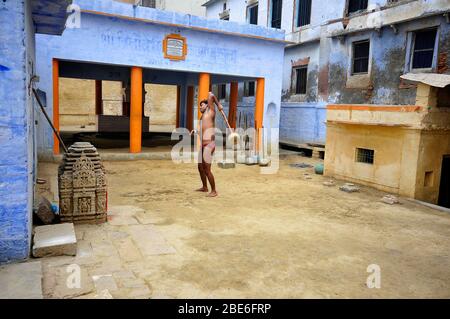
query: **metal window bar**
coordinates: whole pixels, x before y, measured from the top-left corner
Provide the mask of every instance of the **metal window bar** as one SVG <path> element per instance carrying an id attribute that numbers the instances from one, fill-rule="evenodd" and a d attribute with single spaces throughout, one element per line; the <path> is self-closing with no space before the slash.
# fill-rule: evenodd
<path id="1" fill-rule="evenodd" d="M 348 14 L 363 10 L 366 10 L 368 5 L 368 0 L 349 0 L 348 4 L 348 8 L 347 12 L 350 13 Z"/>
<path id="2" fill-rule="evenodd" d="M 353 43 L 353 65 L 352 74 L 355 74 L 368 73 L 369 55 L 370 47 L 370 43 L 367 39 L 363 41 Z"/>
<path id="3" fill-rule="evenodd" d="M 305 66 L 296 69 L 296 91 L 295 89 L 296 94 L 306 94 L 307 74 L 307 66 Z"/>
<path id="4" fill-rule="evenodd" d="M 282 7 L 282 0 L 272 0 L 272 10 L 271 27 L 274 28 L 281 28 Z"/>
<path id="5" fill-rule="evenodd" d="M 312 0 L 298 0 L 298 10 L 297 27 L 305 26 L 306 25 L 310 24 Z"/>
<path id="6" fill-rule="evenodd" d="M 361 148 L 357 148 L 356 151 L 356 161 L 362 163 L 373 164 L 374 162 L 374 150 Z"/>
<path id="7" fill-rule="evenodd" d="M 428 68 L 432 67 L 434 51 L 437 29 L 432 29 L 434 30 L 429 30 L 419 31 L 415 33 L 414 38 L 414 45 L 412 67 L 413 69 Z"/>

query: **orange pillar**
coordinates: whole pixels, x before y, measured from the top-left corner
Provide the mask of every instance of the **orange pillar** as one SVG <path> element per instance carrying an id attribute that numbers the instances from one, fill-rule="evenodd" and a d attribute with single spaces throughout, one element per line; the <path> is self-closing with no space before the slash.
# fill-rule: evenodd
<path id="1" fill-rule="evenodd" d="M 231 127 L 234 129 L 236 128 L 237 105 L 238 103 L 238 82 L 231 82 L 230 89 L 229 111 L 228 116 L 228 121 Z"/>
<path id="2" fill-rule="evenodd" d="M 264 101 L 264 90 L 265 82 L 264 78 L 258 78 L 256 82 L 257 82 L 255 102 L 255 112 L 254 116 L 255 120 L 255 128 L 257 133 L 256 136 L 256 140 L 255 147 L 256 151 L 259 151 L 261 142 L 261 135 L 262 131 L 261 130 L 263 125 Z"/>
<path id="3" fill-rule="evenodd" d="M 96 115 L 101 115 L 103 114 L 102 97 L 102 80 L 95 80 L 95 103 Z"/>
<path id="4" fill-rule="evenodd" d="M 199 76 L 198 96 L 198 119 L 202 118 L 201 117 L 200 106 L 200 101 L 208 98 L 208 94 L 210 91 L 210 74 L 206 73 L 200 73 Z"/>
<path id="5" fill-rule="evenodd" d="M 179 84 L 177 87 L 177 92 L 176 109 L 176 127 L 177 129 L 180 125 L 180 101 L 181 91 L 181 87 Z"/>
<path id="6" fill-rule="evenodd" d="M 187 97 L 187 101 L 186 120 L 186 128 L 190 131 L 194 130 L 193 129 L 193 115 L 194 95 L 194 87 L 192 86 L 188 86 Z"/>
<path id="7" fill-rule="evenodd" d="M 52 62 L 52 66 L 53 88 L 53 124 L 56 130 L 59 132 L 60 127 L 59 126 L 59 62 L 57 59 L 53 59 Z M 56 135 L 57 134 L 53 134 L 53 153 L 55 154 L 59 154 L 59 141 Z"/>
<path id="8" fill-rule="evenodd" d="M 142 130 L 142 100 L 143 102 L 142 91 L 143 84 L 142 75 L 142 68 L 138 67 L 131 67 L 131 89 L 130 122 L 130 153 L 137 153 L 141 152 Z"/>

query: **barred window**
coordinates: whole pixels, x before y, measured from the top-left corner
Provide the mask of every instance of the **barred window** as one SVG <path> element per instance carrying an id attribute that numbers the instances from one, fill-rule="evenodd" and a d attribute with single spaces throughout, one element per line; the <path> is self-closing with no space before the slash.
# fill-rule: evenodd
<path id="1" fill-rule="evenodd" d="M 140 0 L 140 3 L 138 3 L 140 6 L 152 8 L 156 8 L 156 0 Z"/>
<path id="2" fill-rule="evenodd" d="M 412 69 L 428 68 L 432 68 L 434 52 L 437 30 L 435 29 L 430 29 L 428 30 L 424 30 L 418 31 L 414 33 L 414 46 L 412 60 Z"/>
<path id="3" fill-rule="evenodd" d="M 365 40 L 363 41 L 354 42 L 353 45 L 353 55 L 352 70 L 352 74 L 359 74 L 368 73 L 369 60 L 370 42 L 369 40 Z"/>
<path id="4" fill-rule="evenodd" d="M 271 13 L 271 27 L 274 28 L 281 28 L 282 8 L 282 0 L 272 0 Z"/>
<path id="5" fill-rule="evenodd" d="M 258 5 L 253 5 L 255 6 L 248 7 L 248 22 L 251 24 L 257 25 L 258 23 Z"/>
<path id="6" fill-rule="evenodd" d="M 362 163 L 373 164 L 374 162 L 374 150 L 361 148 L 356 148 L 356 161 Z"/>
<path id="7" fill-rule="evenodd" d="M 310 24 L 311 14 L 311 10 L 312 0 L 298 0 L 297 22 L 297 27 L 299 27 L 304 26 Z"/>
<path id="8" fill-rule="evenodd" d="M 307 80 L 307 66 L 303 66 L 301 67 L 295 68 L 295 82 L 296 80 L 295 87 L 295 93 L 298 94 L 306 94 Z"/>
<path id="9" fill-rule="evenodd" d="M 347 9 L 348 14 L 350 14 L 359 11 L 366 10 L 368 5 L 368 0 L 349 0 L 348 3 L 348 11 Z"/>

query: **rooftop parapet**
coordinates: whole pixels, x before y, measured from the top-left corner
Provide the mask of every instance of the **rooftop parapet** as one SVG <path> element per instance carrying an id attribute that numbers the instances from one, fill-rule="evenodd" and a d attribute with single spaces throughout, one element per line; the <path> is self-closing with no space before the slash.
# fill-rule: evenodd
<path id="1" fill-rule="evenodd" d="M 268 28 L 261 26 L 215 19 L 208 19 L 201 17 L 188 14 L 182 14 L 174 12 L 145 7 L 131 5 L 110 0 L 74 0 L 74 4 L 80 6 L 81 12 L 108 16 L 154 24 L 158 24 L 199 31 L 221 33 L 236 36 L 255 38 L 270 41 L 285 42 L 285 36 L 284 30 Z"/>

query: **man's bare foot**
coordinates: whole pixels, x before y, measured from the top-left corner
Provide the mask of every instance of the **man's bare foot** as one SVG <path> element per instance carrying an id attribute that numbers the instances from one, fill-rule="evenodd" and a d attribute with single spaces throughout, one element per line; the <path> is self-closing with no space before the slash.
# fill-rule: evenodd
<path id="1" fill-rule="evenodd" d="M 210 197 L 214 197 L 218 196 L 217 192 L 215 191 L 211 191 L 210 193 L 205 196 Z"/>
<path id="2" fill-rule="evenodd" d="M 202 187 L 196 190 L 198 192 L 208 192 L 208 188 L 206 187 Z"/>

